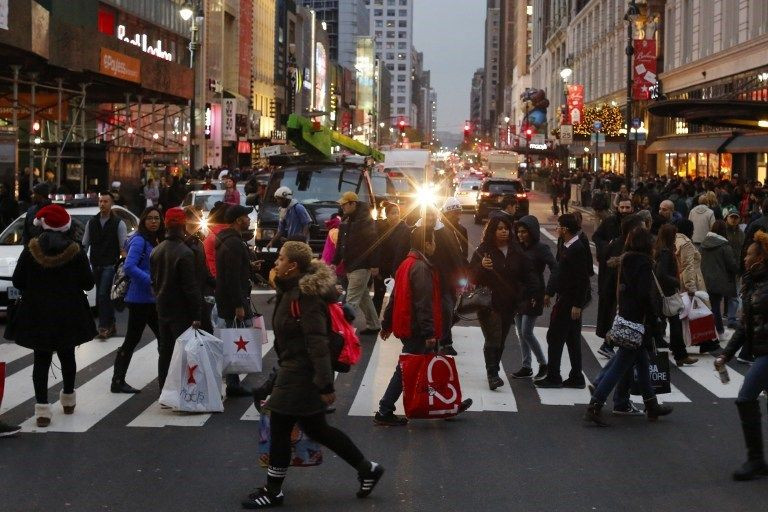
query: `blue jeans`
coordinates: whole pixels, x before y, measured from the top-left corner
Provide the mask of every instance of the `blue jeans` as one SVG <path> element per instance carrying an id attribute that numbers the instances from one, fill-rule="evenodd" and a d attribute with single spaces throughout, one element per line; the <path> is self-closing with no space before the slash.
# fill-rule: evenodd
<path id="1" fill-rule="evenodd" d="M 521 347 L 522 355 L 522 366 L 525 368 L 532 368 L 532 351 L 535 356 L 539 366 L 547 364 L 546 358 L 538 341 L 533 331 L 537 316 L 518 314 L 515 318 L 516 327 Z"/>
<path id="2" fill-rule="evenodd" d="M 402 381 L 402 374 L 400 366 L 398 361 L 394 372 L 385 392 L 379 403 L 379 413 L 385 415 L 394 412 L 396 408 L 395 404 L 402 393 L 403 388 Z M 419 339 L 407 339 L 402 341 L 403 343 L 402 354 L 422 354 L 426 352 L 425 340 Z"/>
<path id="3" fill-rule="evenodd" d="M 723 303 L 724 298 L 723 295 L 711 293 L 710 298 L 717 334 L 721 334 L 724 332 L 724 328 L 722 315 Z"/>
<path id="4" fill-rule="evenodd" d="M 756 358 L 754 364 L 752 364 L 747 373 L 738 394 L 736 402 L 744 402 L 757 400 L 761 392 L 768 389 L 768 355 L 764 355 Z"/>
<path id="5" fill-rule="evenodd" d="M 618 347 L 616 354 L 609 362 L 599 380 L 592 398 L 600 403 L 604 403 L 611 391 L 627 373 L 631 370 L 634 365 L 637 369 L 637 376 L 644 400 L 653 399 L 655 396 L 650 379 L 650 363 L 647 351 L 643 348 L 633 349 L 629 349 L 622 347 Z"/>
<path id="6" fill-rule="evenodd" d="M 729 325 L 737 324 L 738 320 L 737 316 L 740 305 L 740 301 L 738 297 L 731 297 L 727 299 L 727 321 Z"/>
<path id="7" fill-rule="evenodd" d="M 93 267 L 93 271 L 96 288 L 96 303 L 98 310 L 98 327 L 101 329 L 108 329 L 115 324 L 115 318 L 114 307 L 111 300 L 110 294 L 112 285 L 116 270 L 113 264 L 108 266 L 101 266 Z"/>
<path id="8" fill-rule="evenodd" d="M 622 410 L 626 409 L 630 402 L 630 391 L 633 375 L 633 371 L 627 370 L 617 383 L 613 395 L 614 410 Z M 615 358 L 611 358 L 608 362 L 605 367 L 603 367 L 593 382 L 595 388 L 599 387 L 600 383 L 605 375 L 613 364 Z"/>

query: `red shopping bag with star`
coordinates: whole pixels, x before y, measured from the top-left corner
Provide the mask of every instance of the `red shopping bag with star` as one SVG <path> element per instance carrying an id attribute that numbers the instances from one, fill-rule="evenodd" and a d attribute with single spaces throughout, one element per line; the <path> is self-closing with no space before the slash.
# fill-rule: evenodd
<path id="1" fill-rule="evenodd" d="M 176 340 L 168 374 L 159 399 L 160 404 L 179 412 L 197 413 L 222 412 L 223 406 L 221 385 L 223 360 L 223 349 L 221 340 L 204 331 L 190 328 Z"/>
<path id="2" fill-rule="evenodd" d="M 266 343 L 266 330 L 264 324 L 263 316 L 259 316 L 252 319 L 248 324 L 236 322 L 236 327 L 216 329 L 216 336 L 222 340 L 223 346 L 224 361 L 223 374 L 230 374 L 256 373 L 262 371 L 262 345 Z"/>
<path id="3" fill-rule="evenodd" d="M 460 383 L 454 357 L 431 353 L 429 354 L 400 354 L 399 361 L 402 374 L 403 389 L 402 398 L 406 417 L 412 419 L 437 419 L 451 417 L 458 414 L 462 398 Z"/>

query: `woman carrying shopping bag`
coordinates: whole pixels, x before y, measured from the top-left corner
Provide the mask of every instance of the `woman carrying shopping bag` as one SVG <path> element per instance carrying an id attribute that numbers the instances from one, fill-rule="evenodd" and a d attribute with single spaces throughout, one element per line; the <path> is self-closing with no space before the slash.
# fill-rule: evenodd
<path id="1" fill-rule="evenodd" d="M 744 267 L 746 271 L 742 279 L 741 297 L 743 302 L 743 311 L 737 329 L 721 355 L 715 359 L 715 369 L 722 370 L 727 362 L 731 360 L 739 349 L 746 348 L 755 356 L 755 362 L 749 369 L 740 388 L 736 402 L 747 451 L 747 461 L 732 475 L 734 480 L 750 480 L 757 477 L 768 475 L 768 468 L 764 456 L 761 418 L 759 396 L 768 386 L 768 328 L 766 324 L 768 316 L 768 234 L 761 231 L 755 234 L 753 243 L 749 246 L 744 259 Z"/>
<path id="2" fill-rule="evenodd" d="M 67 236 L 71 223 L 70 214 L 60 205 L 48 205 L 38 211 L 33 224 L 42 227 L 42 233 L 31 240 L 20 256 L 12 278 L 13 286 L 21 291 L 22 296 L 16 313 L 6 328 L 5 335 L 7 339 L 13 339 L 18 345 L 34 350 L 34 358 L 32 378 L 36 400 L 35 411 L 37 427 L 48 427 L 53 419 L 48 399 L 48 377 L 54 351 L 60 361 L 63 380 L 63 388 L 60 393 L 60 401 L 65 414 L 73 414 L 76 403 L 74 386 L 76 374 L 75 347 L 93 339 L 97 333 L 94 321 L 84 292 L 94 287 L 93 275 L 85 251 Z"/>
<path id="3" fill-rule="evenodd" d="M 601 410 L 609 394 L 624 375 L 635 366 L 645 405 L 645 411 L 650 422 L 673 411 L 670 407 L 659 404 L 650 381 L 650 366 L 648 349 L 654 350 L 652 343 L 657 314 L 655 304 L 658 299 L 653 277 L 651 253 L 652 246 L 650 233 L 641 227 L 637 227 L 629 234 L 619 268 L 617 294 L 618 311 L 613 326 L 607 335 L 618 348 L 615 355 L 608 364 L 593 392 L 584 419 L 600 426 L 608 426 L 601 417 Z M 635 331 L 630 335 L 624 335 L 629 330 Z"/>
<path id="4" fill-rule="evenodd" d="M 126 275 L 130 279 L 125 299 L 128 310 L 128 320 L 125 340 L 116 353 L 113 376 L 110 389 L 112 393 L 137 393 L 141 391 L 126 383 L 125 378 L 133 353 L 148 325 L 155 336 L 159 336 L 159 331 L 155 297 L 152 289 L 150 275 L 150 256 L 152 251 L 163 238 L 163 228 L 162 215 L 158 207 L 150 206 L 141 214 L 137 233 L 129 239 L 127 256 L 124 265 Z"/>
<path id="5" fill-rule="evenodd" d="M 701 266 L 710 300 L 717 333 L 720 341 L 727 341 L 724 337 L 723 308 L 724 303 L 727 304 L 729 299 L 737 294 L 736 287 L 737 273 L 740 267 L 733 252 L 732 248 L 727 238 L 727 227 L 725 221 L 717 219 L 701 244 Z"/>
<path id="6" fill-rule="evenodd" d="M 491 308 L 478 311 L 478 318 L 484 338 L 483 352 L 485 359 L 489 388 L 493 390 L 505 384 L 499 375 L 501 358 L 505 347 L 505 342 L 514 320 L 515 315 L 525 300 L 530 300 L 530 293 L 537 288 L 537 284 L 530 261 L 525 255 L 520 245 L 512 235 L 513 227 L 510 221 L 502 217 L 491 217 L 483 233 L 482 241 L 473 254 L 469 265 L 471 280 L 475 286 L 489 288 L 491 292 Z"/>
<path id="7" fill-rule="evenodd" d="M 319 260 L 313 260 L 312 250 L 306 243 L 290 241 L 284 244 L 275 263 L 277 294 L 272 324 L 275 338 L 274 347 L 279 359 L 279 367 L 272 394 L 265 407 L 270 413 L 270 463 L 267 473 L 267 485 L 248 495 L 241 505 L 249 510 L 280 506 L 284 499 L 282 487 L 290 461 L 291 447 L 291 433 L 296 423 L 313 440 L 331 449 L 358 472 L 359 487 L 356 496 L 362 498 L 369 495 L 384 472 L 384 467 L 368 460 L 346 434 L 327 424 L 325 407 L 335 402 L 334 380 L 328 344 L 328 302 L 337 299 L 336 280 L 330 268 Z M 294 315 L 291 308 L 295 304 L 299 304 L 300 316 Z"/>

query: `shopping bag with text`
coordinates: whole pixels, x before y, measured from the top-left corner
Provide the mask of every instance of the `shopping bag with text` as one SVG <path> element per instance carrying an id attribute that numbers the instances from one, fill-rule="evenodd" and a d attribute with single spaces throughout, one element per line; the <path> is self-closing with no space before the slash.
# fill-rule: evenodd
<path id="1" fill-rule="evenodd" d="M 458 374 L 454 358 L 450 356 L 434 354 L 401 354 L 399 360 L 402 375 L 403 387 L 403 401 L 406 417 L 414 419 L 436 419 L 454 416 L 458 413 L 462 398 Z"/>

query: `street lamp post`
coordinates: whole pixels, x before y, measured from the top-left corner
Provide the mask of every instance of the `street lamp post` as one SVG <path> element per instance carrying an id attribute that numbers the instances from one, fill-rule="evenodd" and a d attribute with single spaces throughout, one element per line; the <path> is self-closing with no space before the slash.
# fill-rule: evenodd
<path id="1" fill-rule="evenodd" d="M 563 109 L 561 117 L 561 126 L 564 124 L 570 124 L 567 96 L 567 88 L 569 79 L 572 74 L 572 69 L 568 67 L 564 67 L 560 72 L 560 76 L 563 81 Z M 565 159 L 564 172 L 568 172 L 569 151 L 568 146 L 565 144 Z"/>
<path id="2" fill-rule="evenodd" d="M 627 44 L 626 48 L 627 62 L 627 77 L 626 118 L 626 134 L 627 138 L 625 150 L 625 178 L 628 189 L 631 189 L 632 178 L 633 156 L 630 137 L 630 129 L 632 118 L 632 61 L 634 52 L 633 45 L 633 25 L 640 13 L 639 7 L 634 0 L 630 0 L 628 9 L 623 19 L 627 22 Z"/>
<path id="3" fill-rule="evenodd" d="M 199 28 L 198 23 L 198 18 L 203 17 L 198 0 L 191 2 L 185 2 L 178 13 L 184 21 L 192 20 L 190 29 L 191 35 L 189 46 L 190 56 L 190 67 L 193 71 L 193 89 L 191 99 L 189 103 L 190 111 L 189 157 L 189 169 L 192 173 L 195 168 L 195 150 L 197 130 L 196 127 L 196 106 L 197 84 L 197 70 L 195 66 L 195 53 L 199 46 L 198 37 Z"/>

